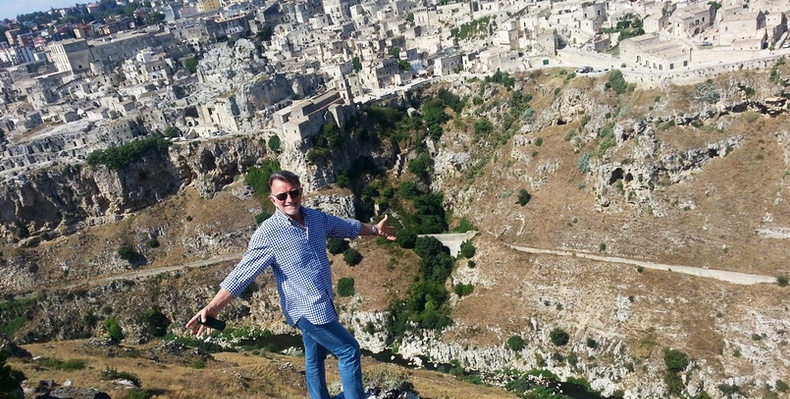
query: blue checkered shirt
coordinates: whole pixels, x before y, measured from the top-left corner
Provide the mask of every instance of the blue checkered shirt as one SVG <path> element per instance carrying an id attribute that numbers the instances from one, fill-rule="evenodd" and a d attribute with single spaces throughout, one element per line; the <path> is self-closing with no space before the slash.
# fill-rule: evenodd
<path id="1" fill-rule="evenodd" d="M 293 326 L 302 316 L 315 325 L 325 324 L 337 320 L 338 316 L 334 305 L 331 273 L 326 247 L 327 237 L 354 239 L 359 235 L 361 224 L 358 220 L 340 218 L 315 209 L 302 207 L 301 211 L 305 222 L 305 227 L 278 210 L 257 228 L 242 259 L 220 285 L 236 297 L 267 267 L 271 266 L 275 277 L 282 310 L 288 323 Z"/>

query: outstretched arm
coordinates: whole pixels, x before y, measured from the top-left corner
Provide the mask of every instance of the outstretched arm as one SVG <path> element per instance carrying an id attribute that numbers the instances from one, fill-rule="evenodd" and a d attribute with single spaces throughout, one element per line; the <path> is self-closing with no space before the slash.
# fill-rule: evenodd
<path id="1" fill-rule="evenodd" d="M 386 214 L 377 224 L 370 224 L 362 223 L 360 231 L 360 235 L 375 235 L 380 236 L 392 241 L 397 238 L 395 234 L 394 229 L 386 224 L 388 217 Z"/>

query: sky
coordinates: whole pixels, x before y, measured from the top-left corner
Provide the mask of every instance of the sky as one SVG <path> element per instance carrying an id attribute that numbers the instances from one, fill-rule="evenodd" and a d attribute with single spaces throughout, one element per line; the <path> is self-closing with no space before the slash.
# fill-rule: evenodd
<path id="1" fill-rule="evenodd" d="M 60 8 L 73 6 L 77 3 L 84 4 L 90 2 L 86 0 L 79 1 L 75 0 L 0 0 L 0 20 L 7 18 L 12 19 L 19 15 L 39 11 L 45 12 L 53 8 Z"/>

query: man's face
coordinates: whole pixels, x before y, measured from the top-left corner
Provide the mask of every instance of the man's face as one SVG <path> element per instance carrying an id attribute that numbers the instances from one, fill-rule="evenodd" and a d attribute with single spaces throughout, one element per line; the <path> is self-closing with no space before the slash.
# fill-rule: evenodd
<path id="1" fill-rule="evenodd" d="M 301 187 L 282 180 L 273 180 L 271 187 L 271 194 L 269 198 L 274 203 L 275 207 L 285 214 L 293 218 L 299 218 L 300 212 L 302 188 Z"/>

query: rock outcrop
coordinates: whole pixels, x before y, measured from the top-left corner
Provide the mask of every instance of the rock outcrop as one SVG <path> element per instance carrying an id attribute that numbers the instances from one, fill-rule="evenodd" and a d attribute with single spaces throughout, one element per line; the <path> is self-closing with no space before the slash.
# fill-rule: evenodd
<path id="1" fill-rule="evenodd" d="M 154 204 L 192 184 L 201 195 L 207 197 L 221 189 L 267 154 L 266 148 L 250 137 L 172 146 L 167 154 L 149 153 L 146 157 L 119 170 L 111 170 L 101 166 L 94 169 L 84 164 L 71 164 L 58 166 L 4 181 L 0 198 L 0 237 L 7 242 L 20 242 L 29 245 L 34 244 L 40 240 L 74 232 L 83 227 L 115 220 L 126 214 Z"/>

